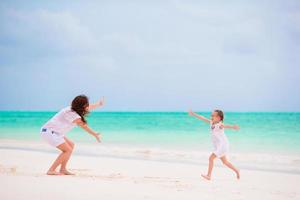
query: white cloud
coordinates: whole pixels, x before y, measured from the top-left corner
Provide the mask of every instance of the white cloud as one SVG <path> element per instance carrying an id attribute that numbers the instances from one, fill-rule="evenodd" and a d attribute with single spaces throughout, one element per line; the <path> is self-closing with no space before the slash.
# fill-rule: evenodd
<path id="1" fill-rule="evenodd" d="M 297 11 L 292 12 L 288 13 L 288 19 L 290 23 L 291 27 L 298 31 L 298 34 L 300 34 L 300 11 L 297 10 Z"/>
<path id="2" fill-rule="evenodd" d="M 117 105 L 123 104 L 133 108 L 143 108 L 142 101 L 149 105 L 155 98 L 161 107 L 176 108 L 169 105 L 169 99 L 195 99 L 194 107 L 199 106 L 198 100 L 205 105 L 217 103 L 230 99 L 230 105 L 237 105 L 232 109 L 240 110 L 242 105 L 250 109 L 260 109 L 274 99 L 286 100 L 289 108 L 295 107 L 297 98 L 287 98 L 295 93 L 293 84 L 297 79 L 296 75 L 299 70 L 295 67 L 299 62 L 288 58 L 298 58 L 296 45 L 298 33 L 298 14 L 290 14 L 288 20 L 281 8 L 256 1 L 238 3 L 234 2 L 198 1 L 154 1 L 147 3 L 141 1 L 128 3 L 102 2 L 80 3 L 72 5 L 52 3 L 24 8 L 20 6 L 0 14 L 1 27 L 0 42 L 1 64 L 15 66 L 13 70 L 0 68 L 4 77 L 0 82 L 6 84 L 4 94 L 10 98 L 13 93 L 18 96 L 15 85 L 27 85 L 28 93 L 37 94 L 36 90 L 42 86 L 33 81 L 52 80 L 55 76 L 55 82 L 43 82 L 43 90 L 50 96 L 62 84 L 61 95 L 57 94 L 58 99 L 75 93 L 79 90 L 91 92 L 100 90 L 111 94 L 115 102 L 114 109 L 118 109 Z M 258 96 L 262 100 L 261 104 L 250 103 L 256 101 Z M 286 91 L 286 96 L 276 91 Z M 53 102 L 45 102 L 51 106 Z M 136 98 L 136 103 L 131 101 Z"/>
<path id="3" fill-rule="evenodd" d="M 28 41 L 44 45 L 59 49 L 78 49 L 82 48 L 85 50 L 94 47 L 97 42 L 94 36 L 91 32 L 88 27 L 84 26 L 78 17 L 77 17 L 69 11 L 64 11 L 56 12 L 43 9 L 38 10 L 29 12 L 14 10 L 9 10 L 7 13 L 8 15 L 14 23 L 18 24 L 18 26 L 13 28 L 11 27 L 10 31 L 19 39 L 28 40 Z"/>

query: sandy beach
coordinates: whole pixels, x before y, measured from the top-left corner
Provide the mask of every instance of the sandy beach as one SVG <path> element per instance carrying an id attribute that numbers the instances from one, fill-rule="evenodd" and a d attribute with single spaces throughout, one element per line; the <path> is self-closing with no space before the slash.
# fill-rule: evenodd
<path id="1" fill-rule="evenodd" d="M 206 1 L 202 0 L 192 1 L 174 0 L 166 1 L 66 1 L 0 0 L 0 9 L 0 200 L 206 200 L 300 200 L 300 93 L 298 88 L 300 73 L 300 0 Z"/>
<path id="2" fill-rule="evenodd" d="M 298 188 L 300 181 L 300 176 L 299 172 L 271 171 L 260 169 L 245 169 L 241 166 L 241 180 L 237 180 L 232 172 L 220 165 L 219 160 L 214 172 L 213 181 L 207 181 L 200 178 L 200 173 L 206 171 L 206 160 L 198 165 L 191 162 L 180 162 L 180 157 L 186 157 L 177 153 L 172 159 L 166 159 L 166 153 L 162 153 L 164 158 L 157 159 L 153 150 L 141 149 L 135 150 L 135 154 L 127 157 L 119 153 L 126 148 L 115 149 L 104 146 L 101 150 L 106 149 L 106 154 L 85 154 L 89 149 L 92 153 L 96 146 L 83 144 L 78 144 L 69 165 L 71 170 L 77 174 L 73 176 L 46 176 L 45 172 L 52 161 L 57 155 L 56 151 L 40 142 L 23 142 L 11 140 L 0 140 L 0 186 L 1 190 L 0 199 L 82 199 L 145 199 L 193 199 L 197 198 L 206 199 L 219 199 L 225 197 L 229 199 L 299 199 L 300 195 Z M 294 170 L 300 164 L 294 159 Z"/>

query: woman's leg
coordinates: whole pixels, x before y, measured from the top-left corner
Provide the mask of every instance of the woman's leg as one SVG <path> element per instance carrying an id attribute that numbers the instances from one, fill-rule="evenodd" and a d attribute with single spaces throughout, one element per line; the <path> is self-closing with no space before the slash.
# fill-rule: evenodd
<path id="1" fill-rule="evenodd" d="M 214 163 L 214 160 L 217 156 L 213 153 L 212 153 L 209 158 L 209 163 L 207 175 L 202 175 L 202 177 L 208 180 L 212 179 L 211 178 L 211 175 Z"/>
<path id="2" fill-rule="evenodd" d="M 238 169 L 233 166 L 226 158 L 226 156 L 224 156 L 220 158 L 224 165 L 225 165 L 231 169 L 236 173 L 238 180 L 240 178 L 240 174 Z"/>
<path id="3" fill-rule="evenodd" d="M 66 166 L 71 156 L 71 153 L 70 156 L 64 160 L 61 164 L 60 173 L 67 175 L 74 175 L 73 173 L 69 172 L 66 168 Z M 64 137 L 64 138 L 66 142 L 70 147 L 71 148 L 71 152 L 73 152 L 74 147 L 74 143 L 66 137 Z"/>
<path id="4" fill-rule="evenodd" d="M 62 151 L 63 152 L 59 155 L 50 168 L 47 173 L 49 175 L 60 175 L 61 173 L 56 172 L 56 168 L 61 164 L 62 164 L 62 162 L 69 158 L 72 152 L 72 150 L 70 146 L 66 143 L 66 142 L 56 147 L 58 148 L 58 149 Z"/>

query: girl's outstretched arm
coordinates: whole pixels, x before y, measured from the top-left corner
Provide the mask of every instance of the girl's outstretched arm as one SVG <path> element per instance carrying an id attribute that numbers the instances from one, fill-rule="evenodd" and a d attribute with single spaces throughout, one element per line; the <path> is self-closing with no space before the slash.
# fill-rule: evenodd
<path id="1" fill-rule="evenodd" d="M 241 128 L 237 125 L 228 125 L 222 124 L 221 127 L 227 129 L 239 130 Z"/>
<path id="2" fill-rule="evenodd" d="M 100 134 L 91 129 L 89 126 L 80 119 L 77 119 L 72 122 L 76 124 L 79 126 L 91 135 L 95 137 L 98 142 L 101 142 L 100 138 Z"/>
<path id="3" fill-rule="evenodd" d="M 100 100 L 93 104 L 90 104 L 88 109 L 90 110 L 90 111 L 95 109 L 99 107 L 101 107 L 105 104 L 104 103 L 105 100 L 103 96 Z"/>
<path id="4" fill-rule="evenodd" d="M 197 118 L 207 123 L 211 123 L 211 120 L 210 120 L 205 117 L 201 115 L 196 114 L 196 113 L 191 110 L 189 111 L 189 115 Z"/>

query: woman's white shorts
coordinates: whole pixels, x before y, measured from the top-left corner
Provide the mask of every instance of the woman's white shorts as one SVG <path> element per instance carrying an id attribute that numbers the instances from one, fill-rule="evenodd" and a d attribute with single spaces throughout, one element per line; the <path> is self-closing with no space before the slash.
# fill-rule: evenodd
<path id="1" fill-rule="evenodd" d="M 55 132 L 48 129 L 43 128 L 41 131 L 41 136 L 43 139 L 44 140 L 49 144 L 54 147 L 56 147 L 64 143 L 65 143 L 64 136 L 65 135 L 61 135 Z"/>

